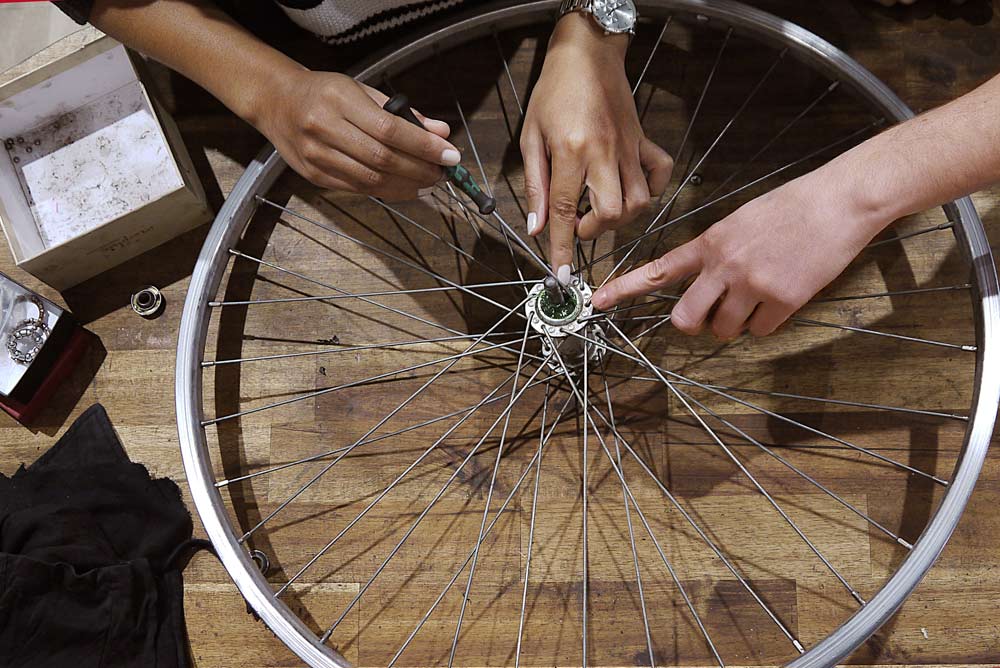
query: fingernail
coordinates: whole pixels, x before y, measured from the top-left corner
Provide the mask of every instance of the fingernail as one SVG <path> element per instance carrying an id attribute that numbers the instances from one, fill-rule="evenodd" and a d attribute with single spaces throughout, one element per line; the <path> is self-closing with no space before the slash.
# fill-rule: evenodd
<path id="1" fill-rule="evenodd" d="M 441 155 L 441 163 L 447 166 L 454 166 L 460 163 L 461 155 L 456 149 L 450 148 L 444 150 Z"/>
<path id="2" fill-rule="evenodd" d="M 592 296 L 591 302 L 594 307 L 600 310 L 604 310 L 605 305 L 605 293 L 602 289 L 598 289 Z"/>
<path id="3" fill-rule="evenodd" d="M 557 272 L 557 278 L 563 286 L 567 286 L 570 284 L 571 276 L 571 268 L 569 264 L 565 264 L 558 267 Z"/>
<path id="4" fill-rule="evenodd" d="M 528 234 L 533 236 L 537 230 L 538 224 L 538 215 L 534 212 L 530 212 L 527 216 L 527 228 Z"/>
<path id="5" fill-rule="evenodd" d="M 433 187 L 427 187 L 429 188 L 418 189 L 417 194 L 418 198 L 422 198 L 430 195 L 433 191 Z"/>

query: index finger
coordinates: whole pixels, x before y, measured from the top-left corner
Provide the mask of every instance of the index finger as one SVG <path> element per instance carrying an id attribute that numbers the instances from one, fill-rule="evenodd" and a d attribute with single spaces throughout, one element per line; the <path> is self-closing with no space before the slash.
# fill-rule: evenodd
<path id="1" fill-rule="evenodd" d="M 647 294 L 680 281 L 687 277 L 700 271 L 702 266 L 702 258 L 696 239 L 673 249 L 664 255 L 608 283 L 593 294 L 592 303 L 598 309 L 605 310 L 629 298 Z"/>
<path id="2" fill-rule="evenodd" d="M 433 164 L 445 166 L 454 166 L 460 162 L 461 154 L 453 145 L 438 135 L 421 126 L 416 125 L 383 109 L 372 101 L 371 113 L 363 113 L 351 116 L 348 120 L 364 132 L 383 144 Z"/>
<path id="3" fill-rule="evenodd" d="M 572 265 L 574 244 L 576 233 L 578 203 L 584 186 L 584 172 L 579 158 L 553 153 L 550 184 L 548 221 L 550 248 L 550 259 L 553 269 L 558 273 L 560 267 Z"/>

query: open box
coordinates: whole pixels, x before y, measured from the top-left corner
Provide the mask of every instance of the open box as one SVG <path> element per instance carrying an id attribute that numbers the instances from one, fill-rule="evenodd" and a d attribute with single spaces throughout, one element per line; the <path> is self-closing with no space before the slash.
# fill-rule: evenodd
<path id="1" fill-rule="evenodd" d="M 0 86 L 0 220 L 17 265 L 58 290 L 78 284 L 211 219 L 205 196 L 173 120 L 149 93 L 142 80 L 143 64 L 139 57 L 111 38 L 103 37 L 70 54 Z"/>

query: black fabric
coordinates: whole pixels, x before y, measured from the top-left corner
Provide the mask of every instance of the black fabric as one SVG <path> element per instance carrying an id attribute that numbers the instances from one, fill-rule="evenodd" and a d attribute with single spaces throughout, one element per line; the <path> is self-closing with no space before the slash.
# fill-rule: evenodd
<path id="1" fill-rule="evenodd" d="M 10 479 L 0 473 L 0 666 L 14 668 L 182 668 L 189 665 L 183 614 L 182 560 L 177 557 L 191 543 L 192 523 L 176 485 L 168 479 L 152 479 L 144 467 L 130 462 L 101 405 L 96 405 L 87 410 L 49 451 L 28 468 L 22 466 Z"/>

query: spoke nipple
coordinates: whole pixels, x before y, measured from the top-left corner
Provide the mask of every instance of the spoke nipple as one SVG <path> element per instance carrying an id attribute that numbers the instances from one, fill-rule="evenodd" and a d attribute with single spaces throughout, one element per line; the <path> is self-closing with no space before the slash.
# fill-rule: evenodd
<path id="1" fill-rule="evenodd" d="M 911 550 L 913 549 L 913 545 L 907 541 L 901 538 L 897 537 L 897 542 L 904 547 Z"/>
<path id="2" fill-rule="evenodd" d="M 803 646 L 796 638 L 792 640 L 794 648 L 801 654 L 805 652 L 805 650 Z"/>

